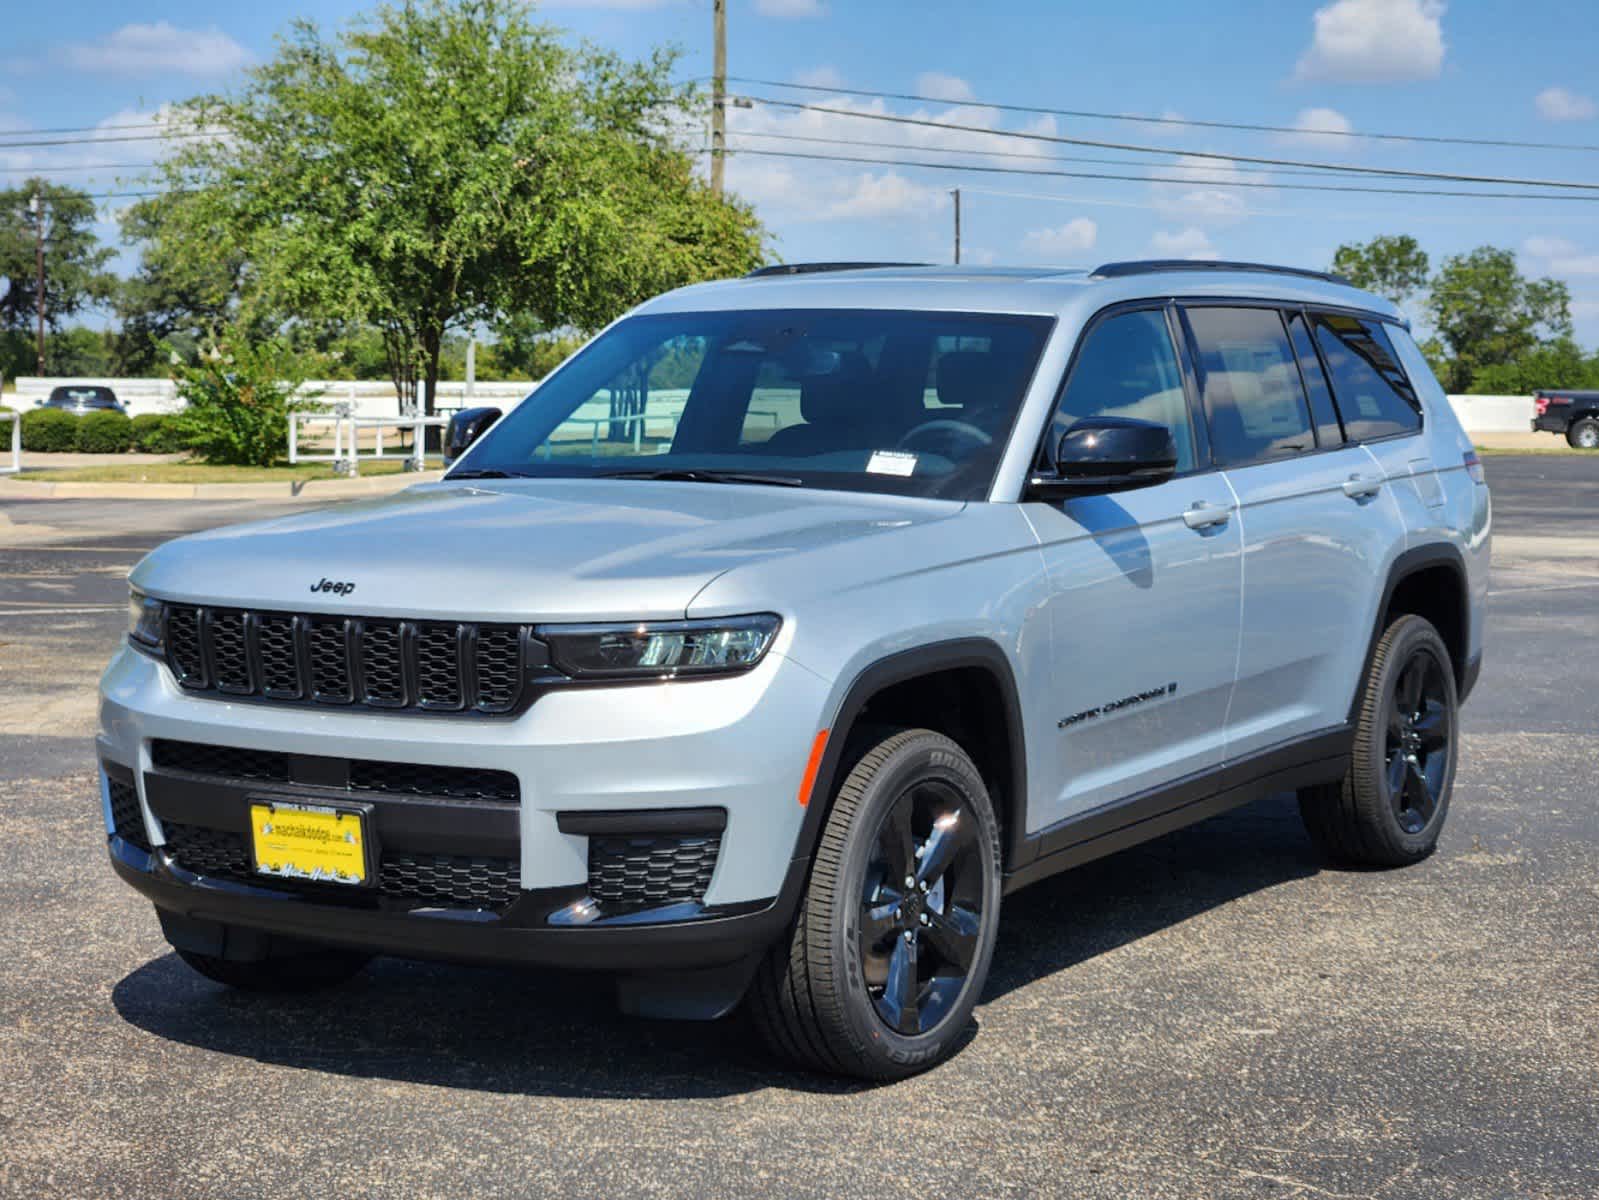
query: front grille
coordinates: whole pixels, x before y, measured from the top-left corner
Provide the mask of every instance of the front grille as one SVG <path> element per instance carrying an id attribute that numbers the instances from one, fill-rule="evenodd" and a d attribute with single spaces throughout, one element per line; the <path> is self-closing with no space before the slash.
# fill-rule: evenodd
<path id="1" fill-rule="evenodd" d="M 125 841 L 148 853 L 151 849 L 140 809 L 134 784 L 107 777 L 113 828 L 114 833 Z"/>
<path id="2" fill-rule="evenodd" d="M 516 709 L 524 696 L 531 638 L 527 628 L 518 625 L 408 621 L 286 613 L 167 604 L 165 626 L 167 662 L 181 685 L 192 692 L 254 697 L 283 702 L 440 712 L 508 713 Z"/>
<path id="3" fill-rule="evenodd" d="M 376 892 L 391 898 L 449 907 L 501 909 L 512 903 L 520 893 L 519 870 L 514 859 L 477 856 L 424 855 L 395 852 L 381 855 Z M 180 867 L 205 877 L 282 890 L 318 889 L 327 895 L 326 887 L 258 875 L 252 869 L 245 835 L 179 823 L 169 822 L 165 824 L 168 851 Z M 341 892 L 352 897 L 371 893 L 349 887 Z"/>
<path id="4" fill-rule="evenodd" d="M 594 836 L 589 837 L 589 894 L 602 902 L 623 905 L 660 905 L 669 903 L 702 901 L 710 882 L 720 847 L 721 833 L 676 835 Z"/>
<path id="5" fill-rule="evenodd" d="M 275 752 L 243 749 L 162 739 L 152 743 L 152 762 L 155 767 L 223 779 L 260 780 L 392 795 L 420 796 L 483 801 L 514 805 L 520 803 L 519 780 L 514 773 L 494 769 L 364 760 L 307 759 L 323 768 L 297 779 L 289 755 Z M 338 766 L 348 768 L 342 784 L 338 783 Z"/>

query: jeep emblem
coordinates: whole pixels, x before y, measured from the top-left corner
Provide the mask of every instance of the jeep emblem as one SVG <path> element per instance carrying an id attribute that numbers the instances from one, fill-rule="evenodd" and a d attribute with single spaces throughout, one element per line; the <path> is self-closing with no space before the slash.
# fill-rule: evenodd
<path id="1" fill-rule="evenodd" d="M 344 596 L 353 593 L 356 586 L 355 582 L 343 581 L 332 581 L 323 577 L 318 583 L 311 585 L 310 592 L 315 593 L 321 592 Z"/>

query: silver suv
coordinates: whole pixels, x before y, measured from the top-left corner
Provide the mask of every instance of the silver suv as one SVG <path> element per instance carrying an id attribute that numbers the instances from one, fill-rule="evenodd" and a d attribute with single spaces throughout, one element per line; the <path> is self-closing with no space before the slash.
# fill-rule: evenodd
<path id="1" fill-rule="evenodd" d="M 1330 276 L 1242 264 L 1129 262 L 1092 271 L 792 266 L 666 294 L 615 323 L 471 445 L 446 478 L 382 499 L 188 537 L 158 548 L 132 573 L 131 634 L 102 679 L 101 794 L 115 871 L 156 904 L 166 939 L 202 975 L 242 988 L 297 989 L 338 983 L 376 954 L 610 970 L 628 1012 L 713 1019 L 742 1003 L 773 1050 L 812 1069 L 891 1079 L 935 1064 L 960 1044 L 990 965 L 1003 894 L 1268 793 L 1295 790 L 1311 837 L 1334 860 L 1380 867 L 1415 863 L 1434 849 L 1450 801 L 1461 702 L 1478 676 L 1489 551 L 1490 497 L 1471 446 L 1395 308 Z"/>

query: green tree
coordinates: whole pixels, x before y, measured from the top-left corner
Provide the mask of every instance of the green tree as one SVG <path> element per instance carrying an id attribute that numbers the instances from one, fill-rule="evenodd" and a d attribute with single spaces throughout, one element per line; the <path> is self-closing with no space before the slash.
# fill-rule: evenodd
<path id="1" fill-rule="evenodd" d="M 224 332 L 191 359 L 173 348 L 166 347 L 178 394 L 186 405 L 169 419 L 173 439 L 208 462 L 269 467 L 286 450 L 289 413 L 318 407 L 312 398 L 296 395 L 305 378 L 303 357 L 279 341 L 259 342 L 236 330 Z"/>
<path id="2" fill-rule="evenodd" d="M 1366 242 L 1340 245 L 1334 256 L 1331 270 L 1348 278 L 1356 286 L 1387 298 L 1396 305 L 1401 305 L 1411 296 L 1425 287 L 1429 271 L 1429 258 L 1416 239 L 1408 235 L 1383 235 Z"/>
<path id="3" fill-rule="evenodd" d="M 298 22 L 238 95 L 201 97 L 183 108 L 188 120 L 227 136 L 189 141 L 164 167 L 168 185 L 191 193 L 179 210 L 193 237 L 224 230 L 246 259 L 244 313 L 268 309 L 311 318 L 364 321 L 380 331 L 391 376 L 404 402 L 418 394 L 430 412 L 446 335 L 524 309 L 547 327 L 594 328 L 665 287 L 743 272 L 761 258 L 762 232 L 746 205 L 713 197 L 676 141 L 696 93 L 672 82 L 673 54 L 632 63 L 590 47 L 569 45 L 514 0 L 410 0 L 399 7 L 383 7 L 331 40 L 309 22 Z"/>
<path id="4" fill-rule="evenodd" d="M 104 269 L 114 251 L 101 245 L 93 230 L 95 211 L 93 201 L 82 190 L 34 178 L 15 188 L 0 191 L 0 303 L 0 329 L 20 332 L 33 329 L 36 321 L 37 241 L 42 223 L 45 254 L 45 315 L 47 330 L 58 331 L 82 311 L 111 298 L 116 279 Z M 26 362 L 3 364 L 8 374 L 19 374 L 18 367 L 33 368 L 35 355 L 29 355 Z"/>
<path id="5" fill-rule="evenodd" d="M 1541 388 L 1599 389 L 1599 355 L 1585 355 L 1579 345 L 1570 337 L 1560 337 L 1543 343 L 1524 352 L 1511 361 L 1483 366 L 1475 371 L 1470 384 L 1470 392 L 1494 395 L 1527 395 Z"/>
<path id="6" fill-rule="evenodd" d="M 1475 375 L 1486 367 L 1513 362 L 1544 341 L 1571 337 L 1570 296 L 1566 283 L 1551 279 L 1528 279 L 1520 273 L 1513 251 L 1487 246 L 1447 259 L 1432 283 L 1426 305 L 1432 327 L 1452 355 L 1447 377 L 1440 376 L 1447 390 L 1458 393 L 1471 390 Z"/>

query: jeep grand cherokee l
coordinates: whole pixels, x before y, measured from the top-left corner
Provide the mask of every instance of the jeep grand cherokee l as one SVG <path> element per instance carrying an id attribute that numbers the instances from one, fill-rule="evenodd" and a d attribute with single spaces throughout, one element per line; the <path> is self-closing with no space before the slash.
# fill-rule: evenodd
<path id="1" fill-rule="evenodd" d="M 1433 851 L 1448 809 L 1458 746 L 1457 711 L 1480 667 L 1491 505 L 1476 456 L 1395 308 L 1332 277 L 1242 264 L 1118 263 L 1095 269 L 795 268 L 671 292 L 613 324 L 469 446 L 445 479 L 381 499 L 189 536 L 159 547 L 133 571 L 129 637 L 101 682 L 100 783 L 112 866 L 155 905 L 168 941 L 201 974 L 241 988 L 287 989 L 336 984 L 375 953 L 614 971 L 625 1010 L 711 1019 L 742 1003 L 776 1053 L 813 1069 L 892 1079 L 935 1064 L 959 1045 L 989 969 L 1004 894 L 1272 791 L 1295 790 L 1310 835 L 1330 858 L 1374 867 L 1411 864 Z"/>

